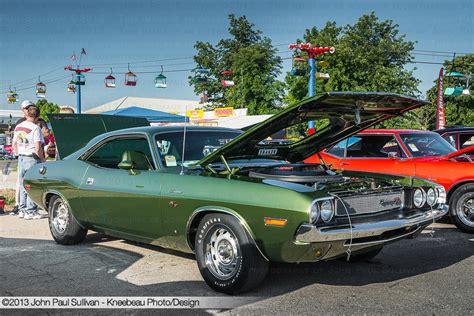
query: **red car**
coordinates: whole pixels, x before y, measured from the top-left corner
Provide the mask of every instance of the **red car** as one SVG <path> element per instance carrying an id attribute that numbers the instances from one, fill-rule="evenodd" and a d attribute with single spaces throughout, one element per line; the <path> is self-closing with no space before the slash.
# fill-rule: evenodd
<path id="1" fill-rule="evenodd" d="M 371 172 L 403 175 L 424 178 L 443 185 L 447 192 L 447 197 L 450 207 L 450 216 L 458 228 L 465 232 L 474 233 L 474 164 L 471 158 L 474 153 L 474 146 L 462 149 L 458 151 L 438 134 L 430 131 L 408 130 L 385 130 L 369 129 L 342 141 L 330 148 L 318 153 L 325 163 L 335 169 L 367 171 Z M 316 155 L 304 161 L 308 163 L 320 163 L 320 158 Z M 432 198 L 426 194 L 421 197 L 423 203 Z"/>

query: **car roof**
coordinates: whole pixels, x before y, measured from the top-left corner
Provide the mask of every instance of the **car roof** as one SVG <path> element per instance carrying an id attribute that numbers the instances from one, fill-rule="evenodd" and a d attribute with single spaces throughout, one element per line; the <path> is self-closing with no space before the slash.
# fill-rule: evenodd
<path id="1" fill-rule="evenodd" d="M 448 132 L 459 132 L 474 131 L 474 127 L 467 127 L 459 126 L 455 126 L 453 127 L 449 127 L 442 129 L 435 130 L 436 133 L 442 134 Z"/>
<path id="2" fill-rule="evenodd" d="M 408 133 L 433 133 L 433 132 L 425 130 L 407 129 L 368 129 L 358 133 L 361 134 L 389 134 Z"/>

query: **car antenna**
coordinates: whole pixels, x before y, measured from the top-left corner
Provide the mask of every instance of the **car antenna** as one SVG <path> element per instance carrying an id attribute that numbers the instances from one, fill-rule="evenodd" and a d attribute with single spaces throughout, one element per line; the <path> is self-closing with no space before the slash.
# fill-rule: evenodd
<path id="1" fill-rule="evenodd" d="M 187 118 L 187 105 L 185 109 L 184 121 L 183 138 L 182 155 L 181 168 L 180 175 L 183 175 L 184 173 L 184 168 L 185 154 L 186 136 Z"/>

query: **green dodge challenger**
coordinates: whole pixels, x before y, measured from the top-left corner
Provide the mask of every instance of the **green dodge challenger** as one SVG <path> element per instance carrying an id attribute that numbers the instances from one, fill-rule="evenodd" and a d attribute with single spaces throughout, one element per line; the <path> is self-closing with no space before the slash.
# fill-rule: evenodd
<path id="1" fill-rule="evenodd" d="M 333 92 L 305 100 L 282 111 L 244 133 L 231 129 L 189 126 L 150 127 L 145 119 L 96 115 L 57 114 L 50 117 L 61 159 L 36 165 L 27 172 L 23 185 L 33 200 L 48 211 L 50 229 L 56 243 L 69 245 L 83 241 L 89 229 L 117 237 L 194 253 L 202 276 L 208 285 L 217 291 L 229 294 L 241 293 L 256 287 L 265 279 L 270 261 L 296 263 L 344 258 L 350 261 L 365 260 L 375 257 L 385 244 L 416 235 L 427 226 L 447 213 L 446 193 L 442 186 L 422 179 L 371 173 L 341 172 L 324 164 L 301 164 L 304 159 L 335 143 L 373 125 L 428 103 L 406 96 L 384 93 Z M 272 141 L 280 133 L 294 134 L 304 130 L 308 119 L 316 122 L 315 134 L 303 136 L 293 143 Z"/>

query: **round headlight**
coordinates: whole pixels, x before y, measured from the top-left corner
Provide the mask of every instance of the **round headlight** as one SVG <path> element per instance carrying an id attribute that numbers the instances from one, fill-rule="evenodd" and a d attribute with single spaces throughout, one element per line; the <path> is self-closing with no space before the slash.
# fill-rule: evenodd
<path id="1" fill-rule="evenodd" d="M 426 195 L 425 191 L 421 188 L 417 188 L 414 192 L 413 196 L 413 200 L 415 207 L 420 208 L 425 204 L 426 200 Z"/>
<path id="2" fill-rule="evenodd" d="M 326 223 L 330 221 L 333 218 L 334 214 L 334 205 L 331 200 L 325 200 L 320 202 L 320 215 L 322 220 Z"/>
<path id="3" fill-rule="evenodd" d="M 433 188 L 429 188 L 426 194 L 426 202 L 427 202 L 429 206 L 433 206 L 437 203 L 438 197 L 437 191 Z"/>
<path id="4" fill-rule="evenodd" d="M 320 214 L 320 210 L 317 202 L 315 201 L 314 201 L 311 206 L 310 210 L 309 219 L 310 223 L 314 224 L 318 221 Z"/>

